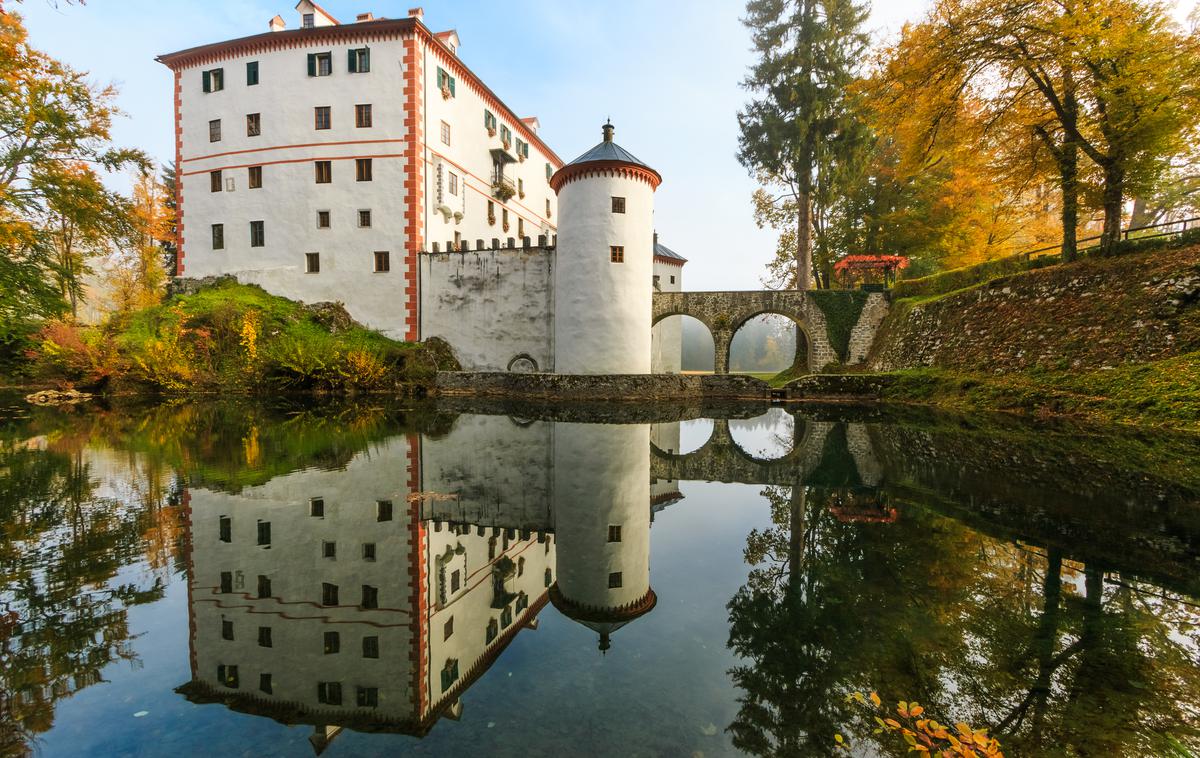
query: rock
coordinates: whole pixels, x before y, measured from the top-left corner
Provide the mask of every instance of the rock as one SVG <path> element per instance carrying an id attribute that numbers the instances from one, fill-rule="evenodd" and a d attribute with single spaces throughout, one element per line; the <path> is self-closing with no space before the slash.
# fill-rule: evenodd
<path id="1" fill-rule="evenodd" d="M 28 402 L 35 405 L 55 405 L 72 404 L 90 400 L 94 395 L 71 389 L 66 391 L 52 390 L 43 390 L 29 394 L 24 398 Z"/>

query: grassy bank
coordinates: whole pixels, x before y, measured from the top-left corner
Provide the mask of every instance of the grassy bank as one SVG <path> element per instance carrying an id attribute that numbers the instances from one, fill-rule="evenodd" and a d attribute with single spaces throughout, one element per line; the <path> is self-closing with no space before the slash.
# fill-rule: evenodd
<path id="1" fill-rule="evenodd" d="M 60 322 L 48 324 L 37 336 L 17 382 L 111 392 L 155 392 L 173 395 L 212 392 L 256 393 L 289 391 L 324 392 L 383 391 L 420 394 L 431 385 L 437 370 L 458 368 L 447 346 L 437 341 L 417 344 L 397 342 L 355 323 L 339 304 L 321 304 L 310 306 L 269 294 L 260 288 L 226 281 L 131 314 L 117 315 L 101 327 L 87 328 Z"/>

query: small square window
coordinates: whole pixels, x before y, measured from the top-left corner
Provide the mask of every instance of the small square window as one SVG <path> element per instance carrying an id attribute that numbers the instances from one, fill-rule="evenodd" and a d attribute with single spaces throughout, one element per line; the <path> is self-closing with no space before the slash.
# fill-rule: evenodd
<path id="1" fill-rule="evenodd" d="M 385 273 L 390 271 L 390 251 L 375 251 L 374 256 L 374 271 L 377 273 Z"/>
<path id="2" fill-rule="evenodd" d="M 336 541 L 322 541 L 322 556 L 327 559 L 336 559 Z"/>
<path id="3" fill-rule="evenodd" d="M 315 179 L 316 183 L 331 183 L 331 161 L 315 161 Z"/>
<path id="4" fill-rule="evenodd" d="M 212 250 L 219 250 L 224 249 L 224 245 L 223 224 L 212 224 Z"/>
<path id="5" fill-rule="evenodd" d="M 250 166 L 248 169 L 248 187 L 253 189 L 262 187 L 262 166 Z"/>
<path id="6" fill-rule="evenodd" d="M 459 179 L 458 175 L 452 172 L 448 172 L 448 190 L 450 195 L 457 196 L 458 194 L 458 183 Z"/>
<path id="7" fill-rule="evenodd" d="M 259 63 L 256 61 L 251 61 L 246 63 L 247 83 L 248 86 L 253 86 L 259 84 Z"/>
<path id="8" fill-rule="evenodd" d="M 223 594 L 228 594 L 233 592 L 233 576 L 232 572 L 224 571 L 220 573 L 220 592 Z"/>
<path id="9" fill-rule="evenodd" d="M 454 628 L 454 620 L 451 616 L 444 625 L 444 640 L 448 640 L 453 634 Z"/>
<path id="10" fill-rule="evenodd" d="M 221 119 L 209 120 L 209 134 L 210 142 L 221 141 Z"/>
<path id="11" fill-rule="evenodd" d="M 332 53 L 328 52 L 322 53 L 314 53 L 308 55 L 308 76 L 329 76 L 332 72 Z"/>
<path id="12" fill-rule="evenodd" d="M 378 608 L 378 588 L 368 585 L 361 585 L 361 607 L 365 609 L 374 609 Z"/>
<path id="13" fill-rule="evenodd" d="M 239 686 L 239 679 L 238 666 L 234 665 L 218 665 L 218 679 L 225 687 L 236 690 Z"/>
<path id="14" fill-rule="evenodd" d="M 262 647 L 273 647 L 272 628 L 267 626 L 260 626 L 258 629 L 258 645 Z"/>
<path id="15" fill-rule="evenodd" d="M 363 182 L 367 182 L 372 181 L 372 159 L 368 158 L 363 159 L 356 159 L 356 181 Z"/>
<path id="16" fill-rule="evenodd" d="M 545 202 L 545 214 L 548 219 L 552 216 L 551 200 L 548 197 Z"/>
<path id="17" fill-rule="evenodd" d="M 221 170 L 210 171 L 210 192 L 221 192 L 223 188 L 222 175 Z"/>
<path id="18" fill-rule="evenodd" d="M 622 541 L 621 536 L 621 525 L 609 525 L 608 530 L 608 542 L 613 543 Z"/>
<path id="19" fill-rule="evenodd" d="M 250 221 L 250 247 L 261 247 L 265 246 L 265 236 L 264 221 Z"/>
<path id="20" fill-rule="evenodd" d="M 613 263 L 624 263 L 624 250 L 623 246 L 610 246 L 610 261 Z"/>
<path id="21" fill-rule="evenodd" d="M 387 521 L 391 521 L 393 516 L 393 505 L 391 500 L 381 500 L 377 502 L 377 521 L 382 522 Z"/>
<path id="22" fill-rule="evenodd" d="M 356 128 L 368 128 L 372 127 L 372 104 L 359 104 L 355 106 Z"/>
<path id="23" fill-rule="evenodd" d="M 351 73 L 365 73 L 370 71 L 370 48 L 358 48 L 349 50 L 348 71 Z"/>
<path id="24" fill-rule="evenodd" d="M 327 130 L 331 128 L 331 108 L 328 106 L 317 106 L 314 110 L 315 130 Z"/>
<path id="25" fill-rule="evenodd" d="M 219 540 L 227 543 L 231 542 L 231 518 L 227 516 L 221 516 L 219 519 Z"/>
<path id="26" fill-rule="evenodd" d="M 363 560 L 370 562 L 374 562 L 376 559 L 376 543 L 363 543 Z"/>
<path id="27" fill-rule="evenodd" d="M 266 575 L 258 575 L 257 582 L 257 594 L 258 598 L 263 599 L 269 598 L 272 594 L 270 577 Z"/>
<path id="28" fill-rule="evenodd" d="M 367 209 L 360 209 L 358 212 L 358 226 L 361 228 L 369 228 L 371 225 L 371 210 Z"/>
<path id="29" fill-rule="evenodd" d="M 442 143 L 448 146 L 451 144 L 451 127 L 447 122 L 443 121 L 440 124 L 440 137 Z"/>
<path id="30" fill-rule="evenodd" d="M 378 688 L 374 687 L 357 687 L 357 707 L 373 708 L 378 706 Z"/>
<path id="31" fill-rule="evenodd" d="M 675 284 L 676 280 L 675 276 L 671 275 L 669 278 L 671 284 Z"/>
<path id="32" fill-rule="evenodd" d="M 324 518 L 325 503 L 323 498 L 310 498 L 310 517 Z"/>
<path id="33" fill-rule="evenodd" d="M 331 218 L 330 211 L 326 210 L 317 211 L 317 229 L 328 229 L 331 225 Z"/>
<path id="34" fill-rule="evenodd" d="M 261 121 L 259 112 L 246 115 L 247 131 L 247 136 L 253 137 L 261 135 Z"/>
<path id="35" fill-rule="evenodd" d="M 608 581 L 608 585 L 609 589 L 622 588 L 622 572 L 613 572 L 609 574 Z"/>
<path id="36" fill-rule="evenodd" d="M 306 13 L 302 15 L 302 28 L 310 29 L 315 27 L 315 13 Z"/>
<path id="37" fill-rule="evenodd" d="M 272 675 L 269 673 L 260 673 L 260 679 L 259 690 L 267 694 L 273 694 Z"/>
<path id="38" fill-rule="evenodd" d="M 337 682 L 318 682 L 318 702 L 322 704 L 333 705 L 342 705 L 342 690 L 341 683 Z"/>
<path id="39" fill-rule="evenodd" d="M 222 619 L 222 634 L 221 632 L 222 639 L 229 640 L 234 640 L 234 634 L 233 621 L 226 619 Z"/>
<path id="40" fill-rule="evenodd" d="M 324 634 L 324 646 L 323 644 L 324 655 L 340 653 L 340 634 L 336 631 L 326 631 Z"/>
<path id="41" fill-rule="evenodd" d="M 614 196 L 611 198 L 612 204 L 612 212 L 616 214 L 624 214 L 626 206 L 626 198 Z"/>
<path id="42" fill-rule="evenodd" d="M 257 524 L 257 544 L 260 546 L 270 546 L 271 542 L 271 526 L 270 522 L 260 521 Z"/>
<path id="43" fill-rule="evenodd" d="M 337 585 L 328 583 L 322 583 L 322 604 L 325 606 L 334 606 L 338 605 L 339 597 L 339 590 Z"/>
<path id="44" fill-rule="evenodd" d="M 223 90 L 223 68 L 218 68 L 202 72 L 202 90 L 207 93 Z"/>
<path id="45" fill-rule="evenodd" d="M 362 658 L 379 659 L 379 640 L 378 636 L 364 636 L 362 640 Z"/>
<path id="46" fill-rule="evenodd" d="M 320 257 L 319 253 L 305 253 L 305 259 L 306 273 L 315 274 L 320 272 Z"/>
<path id="47" fill-rule="evenodd" d="M 455 593 L 461 588 L 461 575 L 460 571 L 456 569 L 451 573 L 451 593 Z"/>

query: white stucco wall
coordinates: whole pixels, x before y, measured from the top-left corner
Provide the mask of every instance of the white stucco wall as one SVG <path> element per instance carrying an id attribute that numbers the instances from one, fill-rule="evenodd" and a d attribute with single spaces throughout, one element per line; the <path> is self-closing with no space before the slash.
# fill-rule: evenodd
<path id="1" fill-rule="evenodd" d="M 586 175 L 563 184 L 559 193 L 560 220 L 555 281 L 555 372 L 573 374 L 645 374 L 651 371 L 651 331 L 650 324 L 653 264 L 653 189 L 646 181 L 624 177 Z M 609 250 L 612 245 L 624 246 L 624 263 L 611 263 Z M 626 197 L 626 213 L 613 213 L 611 197 Z"/>
<path id="2" fill-rule="evenodd" d="M 420 255 L 421 331 L 424 337 L 440 337 L 448 342 L 465 370 L 496 371 L 525 370 L 553 371 L 553 285 L 554 251 L 543 248 L 533 248 L 528 251 L 517 249 L 428 254 Z M 524 361 L 512 362 L 525 354 L 537 364 L 533 367 Z"/>
<path id="3" fill-rule="evenodd" d="M 651 373 L 678 373 L 681 369 L 682 341 L 682 319 L 678 317 L 670 317 L 654 325 L 651 331 Z M 682 290 L 682 282 L 683 266 L 671 263 L 655 258 L 653 264 L 653 275 L 655 279 L 655 291 L 664 292 L 678 292 Z"/>

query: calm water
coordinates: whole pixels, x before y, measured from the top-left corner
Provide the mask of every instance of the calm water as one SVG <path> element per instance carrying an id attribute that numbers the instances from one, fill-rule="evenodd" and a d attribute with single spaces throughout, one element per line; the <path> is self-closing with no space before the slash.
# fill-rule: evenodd
<path id="1" fill-rule="evenodd" d="M 529 407 L 215 404 L 126 409 L 31 410 L 12 400 L 0 409 L 0 753 L 59 755 L 733 755 L 833 754 L 835 732 L 848 736 L 860 756 L 898 752 L 873 743 L 869 714 L 844 698 L 856 689 L 923 703 L 937 719 L 992 726 L 1010 755 L 1185 755 L 1200 748 L 1200 451 L 1196 438 L 1022 426 L 944 417 L 889 418 L 764 408 L 580 410 Z"/>

